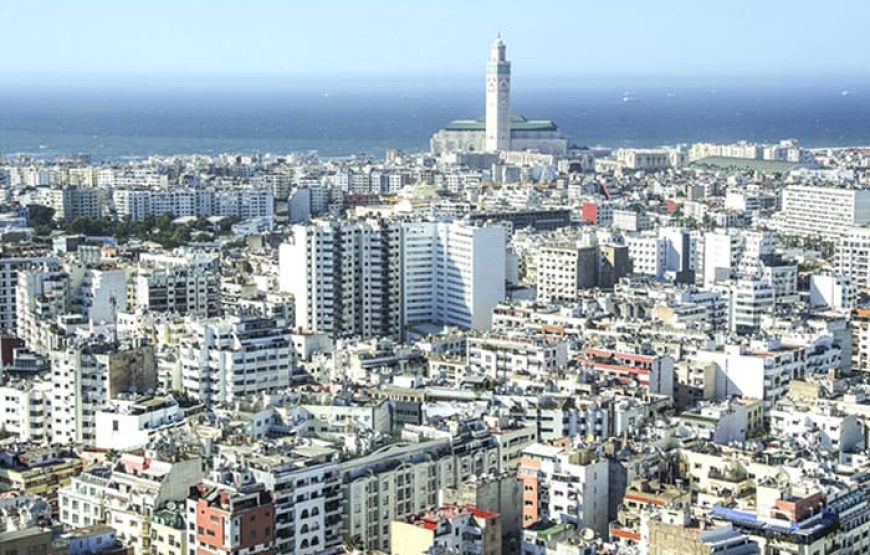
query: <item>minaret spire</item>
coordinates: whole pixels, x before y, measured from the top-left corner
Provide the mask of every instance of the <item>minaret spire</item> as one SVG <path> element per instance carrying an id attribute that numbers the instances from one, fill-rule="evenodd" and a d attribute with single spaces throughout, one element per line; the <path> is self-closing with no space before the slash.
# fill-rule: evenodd
<path id="1" fill-rule="evenodd" d="M 491 47 L 489 60 L 486 69 L 486 125 L 485 138 L 486 150 L 491 152 L 509 150 L 511 133 L 510 102 L 510 63 L 506 57 L 506 47 L 499 32 Z"/>

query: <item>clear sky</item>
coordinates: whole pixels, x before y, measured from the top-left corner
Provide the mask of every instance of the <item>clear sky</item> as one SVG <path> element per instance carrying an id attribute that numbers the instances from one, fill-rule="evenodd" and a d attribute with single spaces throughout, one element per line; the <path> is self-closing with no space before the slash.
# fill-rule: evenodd
<path id="1" fill-rule="evenodd" d="M 499 30 L 508 45 L 509 57 L 525 76 L 572 78 L 623 75 L 784 75 L 867 74 L 870 69 L 870 0 L 563 0 L 402 0 L 234 0 L 1 0 L 0 9 L 2 55 L 0 59 L 0 80 L 25 82 L 97 76 L 123 76 L 127 79 L 218 78 L 259 75 L 264 78 L 414 76 L 427 73 L 438 76 L 479 76 L 490 42 Z"/>

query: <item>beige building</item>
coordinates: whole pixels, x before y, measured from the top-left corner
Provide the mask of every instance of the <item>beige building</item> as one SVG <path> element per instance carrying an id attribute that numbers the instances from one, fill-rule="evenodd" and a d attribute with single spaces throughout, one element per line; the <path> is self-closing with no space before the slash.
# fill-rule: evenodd
<path id="1" fill-rule="evenodd" d="M 501 555 L 502 549 L 501 516 L 497 513 L 482 510 L 473 505 L 445 505 L 436 509 L 428 510 L 410 515 L 403 519 L 391 522 L 390 527 L 391 534 L 390 549 L 391 555 L 419 555 L 428 554 L 432 548 L 454 553 L 477 553 L 483 555 Z"/>

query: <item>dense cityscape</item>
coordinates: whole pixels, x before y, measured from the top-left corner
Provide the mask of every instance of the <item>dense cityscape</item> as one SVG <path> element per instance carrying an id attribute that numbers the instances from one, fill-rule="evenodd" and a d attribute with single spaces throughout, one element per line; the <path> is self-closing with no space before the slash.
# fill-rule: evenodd
<path id="1" fill-rule="evenodd" d="M 797 138 L 768 143 L 692 144 L 640 149 L 575 145 L 553 121 L 511 112 L 511 64 L 500 36 L 492 43 L 485 65 L 485 116 L 451 121 L 432 133 L 430 150 L 323 159 L 314 152 L 158 156 L 94 162 L 87 154 L 0 156 L 0 527 L 0 554 L 306 555 L 347 553 L 517 555 L 653 554 L 788 555 L 870 553 L 870 380 L 870 147 L 803 148 Z"/>

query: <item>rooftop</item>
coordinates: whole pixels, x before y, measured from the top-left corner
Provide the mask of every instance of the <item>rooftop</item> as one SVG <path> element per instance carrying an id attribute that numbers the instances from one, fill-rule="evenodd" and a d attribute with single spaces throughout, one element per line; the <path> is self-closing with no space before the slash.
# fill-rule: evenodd
<path id="1" fill-rule="evenodd" d="M 511 129 L 521 131 L 555 131 L 559 129 L 554 122 L 550 120 L 529 120 L 522 116 L 518 115 L 511 115 Z M 476 119 L 459 119 L 451 121 L 445 128 L 446 130 L 459 131 L 485 131 L 485 118 L 481 117 Z"/>

